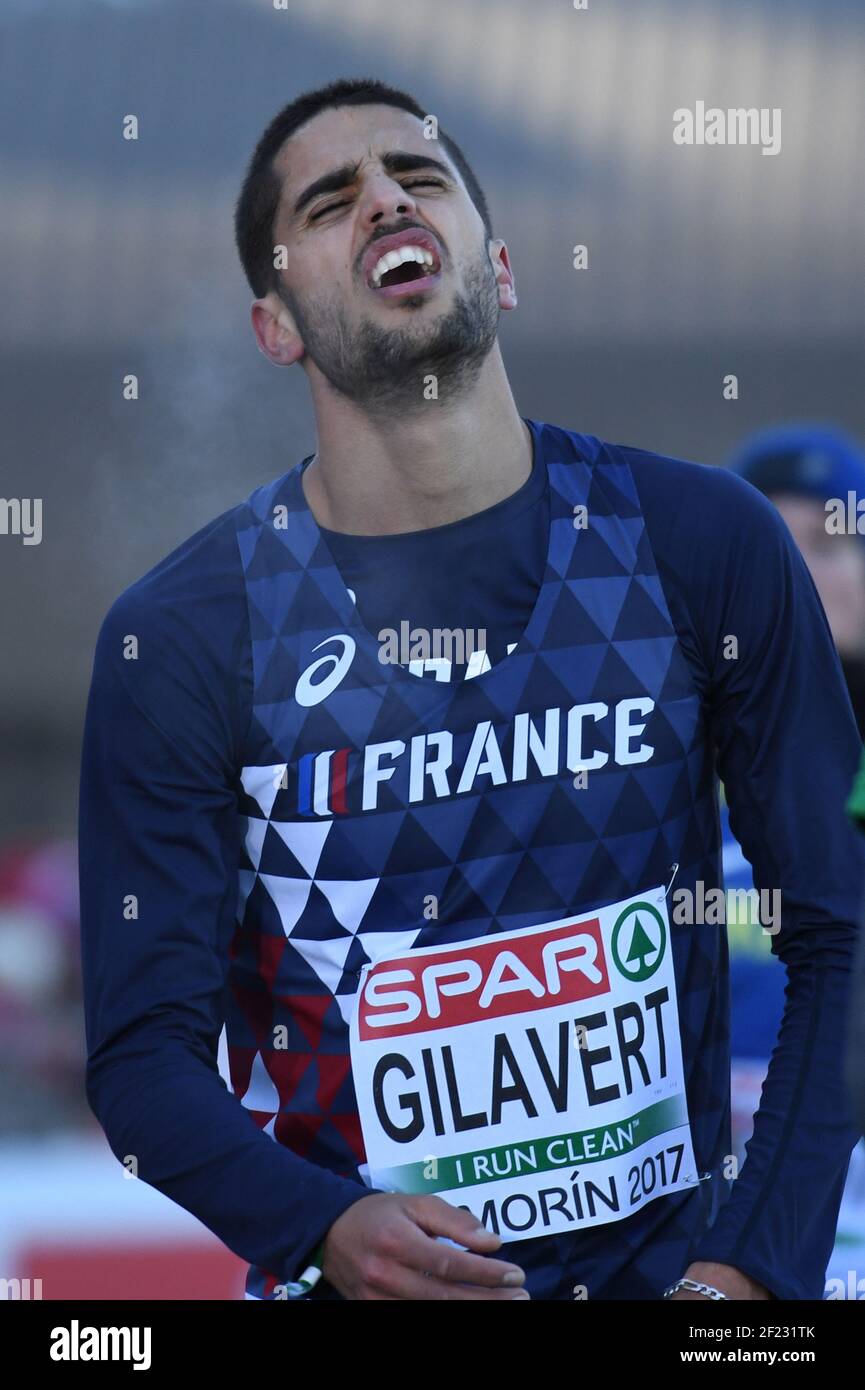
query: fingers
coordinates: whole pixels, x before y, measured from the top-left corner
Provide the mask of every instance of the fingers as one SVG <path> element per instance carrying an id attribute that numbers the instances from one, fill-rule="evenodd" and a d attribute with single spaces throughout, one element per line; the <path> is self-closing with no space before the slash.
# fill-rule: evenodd
<path id="1" fill-rule="evenodd" d="M 410 1229 L 401 1241 L 397 1258 L 402 1265 L 417 1273 L 428 1273 L 439 1282 L 472 1284 L 485 1288 L 519 1288 L 525 1281 L 524 1272 L 515 1264 L 460 1250 L 431 1238 L 418 1229 Z"/>
<path id="2" fill-rule="evenodd" d="M 501 1247 L 501 1237 L 479 1226 L 475 1216 L 436 1197 L 412 1198 L 405 1206 L 406 1215 L 417 1224 L 416 1233 L 405 1240 L 399 1254 L 400 1261 L 412 1270 L 429 1273 L 440 1282 L 473 1284 L 482 1288 L 519 1287 L 525 1282 L 525 1275 L 518 1265 L 498 1259 L 490 1259 L 487 1253 L 470 1253 L 470 1251 L 491 1252 Z M 458 1250 L 437 1240 L 435 1236 L 444 1236 L 469 1247 L 469 1251 Z"/>
<path id="3" fill-rule="evenodd" d="M 509 1300 L 523 1293 L 524 1273 L 517 1265 L 490 1256 L 503 1244 L 498 1236 L 483 1229 L 471 1214 L 432 1196 L 410 1197 L 375 1193 L 356 1202 L 333 1223 L 324 1243 L 323 1276 L 347 1299 L 455 1299 L 459 1301 Z"/>
<path id="4" fill-rule="evenodd" d="M 496 1250 L 502 1245 L 501 1237 L 481 1226 L 471 1213 L 434 1196 L 412 1197 L 406 1204 L 406 1208 L 421 1229 L 429 1235 L 445 1236 L 483 1254 Z"/>

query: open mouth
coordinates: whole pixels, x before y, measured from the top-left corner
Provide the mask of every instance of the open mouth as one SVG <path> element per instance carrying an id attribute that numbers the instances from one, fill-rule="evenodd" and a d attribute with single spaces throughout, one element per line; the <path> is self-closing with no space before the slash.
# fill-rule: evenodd
<path id="1" fill-rule="evenodd" d="M 367 282 L 370 289 L 391 296 L 395 294 L 417 292 L 434 284 L 440 276 L 440 263 L 438 255 L 426 247 L 407 244 L 383 254 L 371 269 Z"/>

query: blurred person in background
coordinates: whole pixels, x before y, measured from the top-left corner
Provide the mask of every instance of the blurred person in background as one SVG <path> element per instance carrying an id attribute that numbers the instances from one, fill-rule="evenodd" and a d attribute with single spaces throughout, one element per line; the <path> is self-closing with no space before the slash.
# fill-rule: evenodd
<path id="1" fill-rule="evenodd" d="M 839 533 L 833 527 L 834 507 L 827 510 L 827 503 L 840 503 L 846 512 L 849 493 L 865 501 L 865 455 L 848 436 L 829 426 L 792 425 L 764 430 L 748 439 L 732 462 L 735 469 L 774 503 L 789 529 L 811 573 L 827 617 L 844 673 L 861 737 L 865 738 L 865 516 L 861 517 L 862 532 Z"/>
<path id="2" fill-rule="evenodd" d="M 93 1127 L 93 1119 L 82 1094 L 84 1055 L 81 1040 L 82 1018 L 76 849 L 69 840 L 47 840 L 41 843 L 15 841 L 0 848 L 0 1046 L 5 1064 L 0 1070 L 0 1137 L 34 1135 L 65 1127 Z"/>
<path id="3" fill-rule="evenodd" d="M 856 503 L 848 507 L 849 494 L 865 500 L 865 454 L 848 435 L 829 425 L 790 424 L 765 429 L 746 439 L 731 461 L 733 469 L 767 496 L 781 514 L 812 575 L 835 642 L 861 737 L 865 737 L 865 517 L 862 521 L 863 533 L 837 528 L 835 515 L 857 518 Z M 731 1040 L 734 1149 L 743 1154 L 772 1050 L 775 1046 L 784 1005 L 787 972 L 779 970 L 771 950 L 771 937 L 738 920 L 731 903 L 728 920 L 731 961 Z M 840 1216 L 836 1249 L 839 1270 L 849 1265 L 851 1246 L 861 1244 L 865 1252 L 865 1145 L 860 1144 L 853 1154 Z M 729 892 L 752 887 L 752 869 L 731 831 L 726 802 L 722 806 L 724 879 Z"/>
<path id="4" fill-rule="evenodd" d="M 859 942 L 849 1013 L 846 1064 L 847 1080 L 853 1104 L 855 1121 L 865 1135 L 865 929 Z M 848 814 L 865 834 L 865 749 L 847 806 Z M 862 1172 L 863 1228 L 865 1228 L 865 1145 L 861 1144 L 855 1153 L 863 1160 L 859 1166 Z"/>

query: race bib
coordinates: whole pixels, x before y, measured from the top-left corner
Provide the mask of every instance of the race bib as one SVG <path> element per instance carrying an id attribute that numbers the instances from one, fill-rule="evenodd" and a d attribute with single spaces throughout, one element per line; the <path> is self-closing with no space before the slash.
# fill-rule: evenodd
<path id="1" fill-rule="evenodd" d="M 408 951 L 379 959 L 364 968 L 351 1025 L 351 1062 L 372 1187 L 387 1191 L 433 1193 L 469 1211 L 508 1242 L 620 1221 L 653 1199 L 697 1184 L 684 1084 L 676 989 L 663 887 L 588 914 L 450 945 Z"/>

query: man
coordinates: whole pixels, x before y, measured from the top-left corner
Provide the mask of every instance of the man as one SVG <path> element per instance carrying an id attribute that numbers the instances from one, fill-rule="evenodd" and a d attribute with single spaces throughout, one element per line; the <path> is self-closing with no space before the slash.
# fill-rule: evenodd
<path id="1" fill-rule="evenodd" d="M 835 641 L 861 737 L 865 737 L 865 524 L 856 507 L 865 496 L 865 458 L 857 444 L 840 430 L 826 425 L 791 424 L 758 431 L 742 444 L 731 465 L 774 503 L 787 525 L 812 575 Z M 849 503 L 851 493 L 855 500 L 851 514 Z"/>
<path id="2" fill-rule="evenodd" d="M 837 1029 L 849 982 L 863 850 L 840 810 L 858 755 L 857 733 L 821 606 L 800 557 L 770 504 L 734 475 L 609 444 L 518 415 L 496 340 L 498 313 L 517 306 L 511 265 L 465 157 L 408 95 L 361 80 L 305 95 L 274 118 L 255 151 L 236 210 L 238 249 L 255 296 L 252 323 L 260 349 L 277 366 L 303 365 L 311 390 L 319 450 L 195 536 L 118 600 L 100 632 L 85 739 L 81 811 L 82 901 L 91 1101 L 114 1152 L 251 1262 L 248 1297 L 279 1298 L 308 1288 L 328 1299 L 602 1299 L 819 1297 L 854 1131 L 844 1108 Z M 785 890 L 785 917 L 774 944 L 792 976 L 787 1012 L 747 1164 L 731 1182 L 727 960 L 723 930 L 697 913 L 677 924 L 666 897 L 702 904 L 720 879 L 715 756 L 760 883 Z M 216 1073 L 224 1025 L 233 1095 Z M 414 633 L 450 634 L 437 651 Z M 483 634 L 467 652 L 452 634 Z"/>
<path id="3" fill-rule="evenodd" d="M 865 538 L 854 529 L 840 529 L 835 521 L 840 509 L 847 520 L 849 495 L 865 498 L 865 459 L 854 441 L 836 428 L 825 425 L 790 423 L 761 430 L 743 440 L 731 462 L 736 471 L 771 500 L 787 525 L 815 583 L 835 643 L 861 738 L 865 728 Z M 751 868 L 730 830 L 726 807 L 722 804 L 723 871 L 732 909 L 728 919 L 730 956 L 733 1146 L 738 1152 L 749 1134 L 765 1071 L 776 1043 L 784 1008 L 787 976 L 771 950 L 772 936 L 753 931 L 746 911 L 735 911 L 753 885 Z M 854 1262 L 852 1252 L 865 1241 L 861 1192 L 865 1173 L 865 1146 L 861 1142 L 853 1154 L 839 1214 L 836 1245 L 827 1270 L 827 1287 Z M 850 1008 L 851 1030 L 857 1026 L 857 1010 Z"/>
<path id="4" fill-rule="evenodd" d="M 772 501 L 786 523 L 815 583 L 836 647 L 861 738 L 865 730 L 865 538 L 856 531 L 839 531 L 833 519 L 841 502 L 846 512 L 849 494 L 865 499 L 865 460 L 854 442 L 840 431 L 826 425 L 788 424 L 760 430 L 743 441 L 731 461 L 731 466 Z M 770 952 L 771 937 L 735 928 L 731 934 L 732 1045 L 733 1057 L 768 1060 L 776 1040 L 784 1003 L 785 972 L 778 970 Z M 723 864 L 727 888 L 751 886 L 751 869 L 733 837 L 722 807 Z"/>
<path id="5" fill-rule="evenodd" d="M 861 931 L 852 983 L 848 1016 L 848 1032 L 845 1059 L 845 1072 L 849 1085 L 854 1116 L 859 1132 L 865 1135 L 865 935 Z M 847 804 L 847 811 L 860 830 L 865 832 L 865 752 L 864 752 Z"/>

